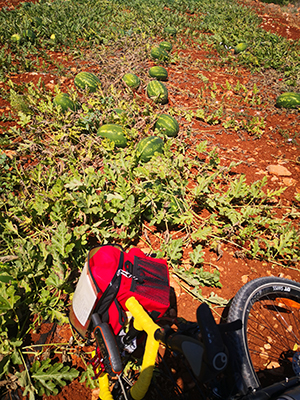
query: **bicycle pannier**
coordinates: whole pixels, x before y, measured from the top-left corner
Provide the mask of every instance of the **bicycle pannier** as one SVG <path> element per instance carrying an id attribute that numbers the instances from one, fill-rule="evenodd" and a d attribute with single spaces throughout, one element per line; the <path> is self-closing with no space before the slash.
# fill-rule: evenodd
<path id="1" fill-rule="evenodd" d="M 127 253 L 117 245 L 104 245 L 93 248 L 89 251 L 87 259 L 76 287 L 69 316 L 70 322 L 81 335 L 85 336 L 90 324 L 91 314 L 95 312 L 99 313 L 102 321 L 110 324 L 114 333 L 118 334 L 126 320 L 126 310 L 125 301 L 133 295 L 149 313 L 154 312 L 159 317 L 163 315 L 169 306 L 169 297 L 170 293 L 168 267 L 166 261 L 162 259 L 156 259 L 146 255 L 139 248 L 131 248 Z"/>

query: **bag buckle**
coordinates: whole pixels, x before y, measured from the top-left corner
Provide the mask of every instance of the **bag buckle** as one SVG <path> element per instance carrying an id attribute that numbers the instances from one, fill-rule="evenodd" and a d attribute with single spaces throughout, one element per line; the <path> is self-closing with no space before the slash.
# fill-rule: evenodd
<path id="1" fill-rule="evenodd" d="M 125 277 L 130 279 L 131 278 L 134 280 L 138 281 L 138 278 L 130 273 L 130 272 L 122 270 L 118 270 L 120 271 L 117 271 L 117 276 L 124 275 L 122 276 L 126 276 Z"/>

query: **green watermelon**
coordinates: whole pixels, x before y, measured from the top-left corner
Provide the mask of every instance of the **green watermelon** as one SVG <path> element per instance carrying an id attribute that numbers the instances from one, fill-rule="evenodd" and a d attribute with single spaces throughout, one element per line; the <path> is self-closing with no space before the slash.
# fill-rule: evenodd
<path id="1" fill-rule="evenodd" d="M 172 49 L 172 44 L 170 42 L 164 41 L 160 43 L 159 46 L 161 48 L 165 50 L 166 51 L 170 52 Z"/>
<path id="2" fill-rule="evenodd" d="M 168 26 L 164 28 L 164 32 L 172 36 L 175 36 L 177 32 L 177 31 L 174 27 Z"/>
<path id="3" fill-rule="evenodd" d="M 35 33 L 30 29 L 26 29 L 23 33 L 23 38 L 27 41 L 28 41 L 32 43 L 35 41 L 36 37 Z"/>
<path id="4" fill-rule="evenodd" d="M 176 137 L 179 131 L 179 125 L 176 119 L 171 116 L 166 114 L 162 114 L 158 119 L 155 124 L 153 129 L 157 129 L 168 136 L 169 137 Z"/>
<path id="5" fill-rule="evenodd" d="M 166 69 L 160 66 L 154 66 L 149 69 L 149 75 L 154 78 L 155 78 L 160 81 L 166 81 L 168 78 L 168 73 Z"/>
<path id="6" fill-rule="evenodd" d="M 300 106 L 300 93 L 292 92 L 285 92 L 278 96 L 276 100 L 276 106 L 286 108 L 299 108 Z"/>
<path id="7" fill-rule="evenodd" d="M 123 77 L 122 79 L 125 84 L 131 88 L 136 89 L 140 86 L 140 78 L 136 75 L 132 73 L 126 73 Z"/>
<path id="8" fill-rule="evenodd" d="M 153 59 L 157 59 L 162 61 L 166 61 L 169 57 L 168 53 L 163 49 L 159 47 L 155 47 L 151 49 L 151 56 Z"/>
<path id="9" fill-rule="evenodd" d="M 245 43 L 241 43 L 237 44 L 234 48 L 234 52 L 237 54 L 238 54 L 244 51 L 248 48 L 248 45 Z"/>
<path id="10" fill-rule="evenodd" d="M 69 110 L 74 111 L 76 111 L 77 107 L 77 105 L 72 101 L 67 93 L 60 93 L 55 96 L 53 100 L 53 104 L 56 106 L 60 106 L 62 112 L 65 112 Z"/>
<path id="11" fill-rule="evenodd" d="M 148 97 L 154 101 L 155 103 L 166 104 L 168 101 L 168 91 L 164 84 L 163 84 L 159 81 L 154 80 L 154 81 L 149 82 L 147 86 L 147 93 Z"/>
<path id="12" fill-rule="evenodd" d="M 101 85 L 100 79 L 95 75 L 93 73 L 82 71 L 75 76 L 74 81 L 75 85 L 78 89 L 87 90 L 92 93 L 97 91 L 97 90 Z"/>
<path id="13" fill-rule="evenodd" d="M 126 137 L 124 128 L 120 125 L 114 124 L 104 124 L 99 128 L 97 132 L 98 136 L 100 136 L 104 138 L 107 138 L 114 142 L 117 148 L 118 147 L 125 148 L 127 145 L 127 139 Z"/>
<path id="14" fill-rule="evenodd" d="M 159 137 L 155 136 L 152 136 L 144 138 L 138 143 L 136 151 L 138 157 L 140 161 L 144 162 L 148 162 L 155 154 L 156 153 L 162 153 L 163 151 L 164 144 L 163 140 Z"/>

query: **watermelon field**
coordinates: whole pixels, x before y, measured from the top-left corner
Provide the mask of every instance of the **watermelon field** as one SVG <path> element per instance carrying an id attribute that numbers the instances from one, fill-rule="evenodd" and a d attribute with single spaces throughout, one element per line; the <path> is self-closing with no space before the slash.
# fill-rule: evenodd
<path id="1" fill-rule="evenodd" d="M 133 246 L 167 259 L 170 271 L 170 282 L 176 294 L 177 305 L 168 315 L 194 321 L 198 302 L 208 302 L 219 321 L 234 294 L 244 283 L 259 276 L 274 275 L 300 280 L 300 230 L 300 4 L 283 1 L 277 4 L 246 0 L 125 0 L 43 0 L 28 2 L 0 1 L 0 356 L 0 399 L 96 399 L 98 394 L 89 360 L 93 347 L 74 332 L 68 322 L 68 312 L 74 291 L 89 249 L 97 244 L 117 243 L 128 249 Z"/>

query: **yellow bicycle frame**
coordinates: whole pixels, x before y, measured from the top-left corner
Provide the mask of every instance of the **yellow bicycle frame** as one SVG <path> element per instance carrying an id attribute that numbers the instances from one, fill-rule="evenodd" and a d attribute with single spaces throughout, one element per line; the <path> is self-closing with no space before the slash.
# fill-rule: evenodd
<path id="1" fill-rule="evenodd" d="M 134 297 L 130 297 L 126 302 L 126 307 L 132 315 L 134 319 L 134 328 L 140 331 L 146 331 L 147 337 L 145 348 L 140 375 L 138 379 L 130 390 L 130 395 L 133 400 L 140 400 L 144 398 L 150 385 L 157 355 L 159 347 L 159 343 L 155 338 L 155 333 L 160 327 L 156 324 L 155 324 L 151 318 L 140 304 Z M 101 400 L 114 400 L 109 388 L 109 381 L 107 373 L 102 373 L 99 378 L 99 383 L 100 391 L 99 396 Z"/>

